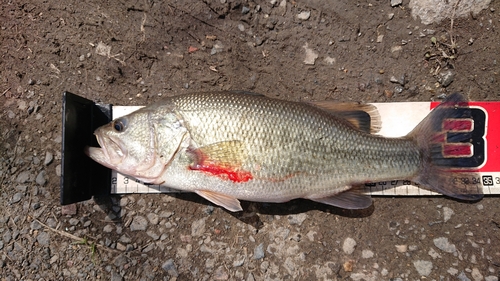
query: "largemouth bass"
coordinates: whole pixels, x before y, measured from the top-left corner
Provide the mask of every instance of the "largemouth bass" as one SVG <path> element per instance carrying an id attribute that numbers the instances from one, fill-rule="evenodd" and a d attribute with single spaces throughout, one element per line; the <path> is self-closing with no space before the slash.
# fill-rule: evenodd
<path id="1" fill-rule="evenodd" d="M 371 206 L 371 198 L 355 188 L 368 182 L 402 179 L 409 179 L 428 189 L 462 200 L 476 200 L 482 198 L 482 190 L 475 185 L 454 180 L 459 174 L 475 172 L 460 170 L 460 158 L 450 158 L 442 153 L 447 131 L 455 128 L 442 128 L 442 120 L 470 118 L 470 110 L 466 110 L 467 104 L 460 94 L 453 94 L 429 114 L 408 136 L 401 138 L 386 138 L 368 132 L 353 120 L 339 107 L 321 105 L 323 109 L 309 104 L 272 99 L 258 94 L 235 92 L 216 92 L 174 96 L 143 108 L 99 128 L 94 132 L 101 148 L 89 147 L 85 151 L 92 159 L 105 166 L 148 183 L 158 184 L 181 190 L 194 192 L 215 204 L 232 211 L 242 211 L 239 200 L 266 202 L 284 202 L 297 198 L 303 198 L 343 208 L 360 209 Z M 468 141 L 455 136 L 454 143 Z"/>

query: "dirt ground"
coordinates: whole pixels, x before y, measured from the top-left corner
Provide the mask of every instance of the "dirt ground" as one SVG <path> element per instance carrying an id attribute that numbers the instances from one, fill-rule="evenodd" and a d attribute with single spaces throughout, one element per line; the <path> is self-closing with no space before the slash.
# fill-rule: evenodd
<path id="1" fill-rule="evenodd" d="M 68 91 L 95 101 L 120 105 L 146 105 L 167 96 L 189 92 L 233 89 L 254 91 L 271 97 L 295 101 L 324 100 L 379 102 L 437 100 L 440 95 L 459 91 L 472 100 L 499 100 L 500 1 L 493 1 L 489 9 L 468 17 L 426 26 L 411 17 L 405 0 L 401 6 L 392 7 L 388 1 L 311 0 L 277 1 L 216 0 L 212 1 L 90 1 L 17 0 L 0 2 L 0 80 L 0 188 L 0 280 L 425 280 L 498 280 L 500 273 L 500 206 L 498 197 L 487 197 L 473 205 L 441 197 L 375 198 L 373 207 L 366 213 L 354 213 L 302 200 L 281 204 L 243 203 L 244 212 L 232 214 L 194 195 L 127 195 L 78 203 L 75 210 L 61 208 L 59 201 L 62 91 Z"/>

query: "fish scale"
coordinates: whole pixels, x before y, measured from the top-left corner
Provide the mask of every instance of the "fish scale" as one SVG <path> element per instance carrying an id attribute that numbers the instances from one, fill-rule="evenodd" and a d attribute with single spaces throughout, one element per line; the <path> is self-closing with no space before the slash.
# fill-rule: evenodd
<path id="1" fill-rule="evenodd" d="M 96 131 L 96 136 L 103 149 L 94 148 L 87 154 L 97 161 L 130 176 L 141 175 L 140 179 L 178 189 L 196 192 L 207 199 L 232 211 L 241 210 L 238 199 L 268 202 L 282 202 L 297 198 L 306 198 L 331 205 L 349 208 L 364 208 L 372 202 L 365 196 L 350 190 L 354 186 L 371 181 L 420 178 L 422 183 L 429 182 L 429 188 L 438 190 L 449 195 L 466 199 L 473 198 L 466 189 L 456 185 L 457 190 L 449 190 L 434 179 L 450 180 L 440 168 L 432 169 L 435 160 L 428 142 L 434 134 L 429 128 L 435 127 L 434 120 L 442 118 L 441 114 L 454 114 L 438 108 L 406 138 L 386 138 L 361 131 L 339 116 L 339 112 L 325 110 L 303 103 L 291 102 L 268 98 L 260 95 L 237 92 L 215 92 L 213 93 L 189 94 L 171 97 L 118 119 Z M 139 155 L 110 158 L 116 153 L 108 147 L 124 149 L 115 155 L 125 154 L 126 150 L 143 151 L 156 151 L 155 155 L 143 155 L 155 169 L 148 175 L 147 167 L 141 169 Z M 447 102 L 455 105 L 463 102 L 461 96 L 455 96 Z M 145 146 L 149 149 L 132 149 L 138 146 Z M 148 135 L 154 136 L 155 141 L 148 140 Z M 422 169 L 427 171 L 428 175 L 421 175 Z M 453 187 L 457 183 L 448 182 Z"/>
<path id="2" fill-rule="evenodd" d="M 249 151 L 248 168 L 254 163 L 259 163 L 270 171 L 284 171 L 272 173 L 277 175 L 286 176 L 298 170 L 307 174 L 314 172 L 337 172 L 330 178 L 338 178 L 339 182 L 332 182 L 333 185 L 344 184 L 343 176 L 348 172 L 359 169 L 360 164 L 368 169 L 372 166 L 381 167 L 395 167 L 394 163 L 398 163 L 394 170 L 366 171 L 367 176 L 360 180 L 363 181 L 370 177 L 375 180 L 413 176 L 420 160 L 418 149 L 408 150 L 416 147 L 413 142 L 401 139 L 389 139 L 367 134 L 353 129 L 342 120 L 333 118 L 330 114 L 299 103 L 288 103 L 263 97 L 250 95 L 230 95 L 223 93 L 214 95 L 183 95 L 172 99 L 194 142 L 201 146 L 223 141 L 244 140 Z M 236 109 L 246 113 L 244 122 L 239 118 Z M 275 114 L 264 118 L 260 117 L 266 110 Z M 200 121 L 208 119 L 208 124 Z M 264 178 L 270 174 L 262 174 Z M 201 126 L 191 126 L 195 123 Z"/>

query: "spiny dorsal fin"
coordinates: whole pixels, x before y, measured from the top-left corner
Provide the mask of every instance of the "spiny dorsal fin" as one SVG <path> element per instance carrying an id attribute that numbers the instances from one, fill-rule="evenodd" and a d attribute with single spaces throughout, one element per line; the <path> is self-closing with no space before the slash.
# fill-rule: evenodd
<path id="1" fill-rule="evenodd" d="M 344 119 L 355 127 L 364 132 L 374 134 L 380 131 L 381 127 L 381 118 L 379 113 L 376 107 L 372 105 L 368 104 L 364 104 L 353 102 L 342 103 L 330 101 L 321 101 L 317 102 L 311 102 L 311 104 L 328 112 L 334 115 Z"/>

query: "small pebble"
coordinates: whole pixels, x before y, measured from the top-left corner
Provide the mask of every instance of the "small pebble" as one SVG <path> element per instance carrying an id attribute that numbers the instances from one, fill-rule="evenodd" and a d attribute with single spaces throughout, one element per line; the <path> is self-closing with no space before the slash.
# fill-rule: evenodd
<path id="1" fill-rule="evenodd" d="M 306 235 L 308 237 L 309 241 L 314 242 L 315 238 L 315 237 L 317 234 L 317 232 L 315 231 L 310 230 Z"/>
<path id="2" fill-rule="evenodd" d="M 71 218 L 69 221 L 70 225 L 75 226 L 78 224 L 79 224 L 80 221 L 79 220 L 75 218 Z"/>
<path id="3" fill-rule="evenodd" d="M 149 213 L 147 216 L 148 219 L 151 224 L 155 225 L 159 223 L 159 216 L 157 214 L 153 213 Z"/>
<path id="4" fill-rule="evenodd" d="M 38 202 L 34 202 L 32 205 L 33 210 L 36 210 L 40 208 L 41 206 L 42 205 Z"/>
<path id="5" fill-rule="evenodd" d="M 125 279 L 118 273 L 114 271 L 112 271 L 110 281 L 121 281 Z"/>
<path id="6" fill-rule="evenodd" d="M 352 272 L 353 270 L 354 262 L 353 260 L 349 260 L 347 261 L 343 264 L 343 268 L 345 272 Z"/>
<path id="7" fill-rule="evenodd" d="M 19 193 L 15 193 L 12 198 L 11 203 L 14 204 L 20 201 L 23 195 L 22 193 L 18 192 Z"/>
<path id="8" fill-rule="evenodd" d="M 8 243 L 9 243 L 12 238 L 12 235 L 10 231 L 8 229 L 3 235 L 2 237 L 3 241 L 3 242 Z"/>
<path id="9" fill-rule="evenodd" d="M 447 207 L 443 207 L 443 210 L 444 222 L 447 222 L 451 217 L 454 213 L 454 212 L 451 208 Z"/>
<path id="10" fill-rule="evenodd" d="M 264 250 L 264 245 L 265 244 L 261 243 L 254 249 L 253 258 L 254 260 L 258 260 L 264 258 L 265 255 Z"/>
<path id="11" fill-rule="evenodd" d="M 196 237 L 203 235 L 203 234 L 205 231 L 205 218 L 203 218 L 193 222 L 191 226 L 191 236 Z"/>
<path id="12" fill-rule="evenodd" d="M 442 86 L 445 87 L 449 86 L 454 80 L 455 76 L 455 72 L 451 71 L 452 70 L 448 70 L 440 73 L 440 76 L 439 81 Z"/>
<path id="13" fill-rule="evenodd" d="M 431 273 L 433 266 L 433 265 L 431 261 L 417 260 L 413 262 L 414 266 L 421 277 L 422 276 L 427 276 Z"/>
<path id="14" fill-rule="evenodd" d="M 64 215 L 75 215 L 77 213 L 77 209 L 76 204 L 69 204 L 67 205 L 63 205 L 61 208 L 61 214 Z"/>
<path id="15" fill-rule="evenodd" d="M 54 228 L 57 226 L 57 222 L 56 220 L 52 218 L 48 218 L 46 222 L 46 223 L 49 227 Z"/>
<path id="16" fill-rule="evenodd" d="M 357 244 L 355 240 L 349 237 L 344 240 L 342 248 L 345 253 L 348 254 L 352 254 L 354 251 Z"/>
<path id="17" fill-rule="evenodd" d="M 50 234 L 46 232 L 40 232 L 37 237 L 37 241 L 40 245 L 44 246 L 48 246 L 50 241 Z"/>
<path id="18" fill-rule="evenodd" d="M 175 264 L 173 259 L 169 259 L 162 264 L 162 269 L 166 271 L 170 276 L 176 277 L 178 276 L 178 272 Z"/>
<path id="19" fill-rule="evenodd" d="M 35 180 L 38 185 L 43 186 L 45 185 L 46 181 L 46 172 L 42 170 L 43 171 L 40 171 L 36 178 L 36 180 Z"/>
<path id="20" fill-rule="evenodd" d="M 36 220 L 33 220 L 30 225 L 30 228 L 33 230 L 37 230 L 41 228 L 42 227 L 40 223 Z"/>
<path id="21" fill-rule="evenodd" d="M 212 269 L 215 265 L 215 259 L 211 258 L 208 258 L 205 263 L 205 268 L 210 269 Z"/>
<path id="22" fill-rule="evenodd" d="M 114 258 L 113 263 L 116 267 L 120 267 L 126 264 L 128 260 L 127 256 L 123 255 L 125 254 L 120 254 Z"/>
<path id="23" fill-rule="evenodd" d="M 468 278 L 464 271 L 461 271 L 463 272 L 459 272 L 461 273 L 457 276 L 458 280 L 463 281 L 470 281 L 472 280 Z"/>
<path id="24" fill-rule="evenodd" d="M 402 4 L 402 0 L 392 0 L 390 1 L 391 7 L 393 7 L 398 6 Z"/>
<path id="25" fill-rule="evenodd" d="M 51 152 L 47 151 L 45 157 L 44 161 L 44 165 L 46 166 L 52 163 L 53 159 L 53 154 Z"/>
<path id="26" fill-rule="evenodd" d="M 407 252 L 408 248 L 408 246 L 406 245 L 395 245 L 397 252 L 402 253 L 403 253 Z"/>
<path id="27" fill-rule="evenodd" d="M 126 235 L 123 235 L 117 240 L 125 244 L 127 244 L 133 241 L 132 240 L 131 238 Z"/>
<path id="28" fill-rule="evenodd" d="M 24 171 L 20 173 L 19 173 L 16 179 L 17 182 L 20 183 L 24 183 L 29 181 L 30 179 L 30 171 Z"/>
<path id="29" fill-rule="evenodd" d="M 448 253 L 455 253 L 456 251 L 456 246 L 453 244 L 449 242 L 448 238 L 444 237 L 438 237 L 440 238 L 435 238 L 433 241 L 435 246 L 441 250 Z"/>
<path id="30" fill-rule="evenodd" d="M 161 237 L 158 234 L 151 230 L 149 230 L 145 233 L 154 240 L 157 240 Z"/>
<path id="31" fill-rule="evenodd" d="M 224 266 L 220 266 L 215 270 L 214 275 L 214 280 L 228 280 L 229 278 L 229 276 Z"/>
<path id="32" fill-rule="evenodd" d="M 362 253 L 362 258 L 368 259 L 366 258 L 372 258 L 374 255 L 373 251 L 369 250 L 363 250 Z"/>
<path id="33" fill-rule="evenodd" d="M 301 20 L 305 20 L 304 21 L 309 19 L 311 14 L 311 12 L 309 11 L 303 11 L 297 15 L 297 18 Z"/>
<path id="34" fill-rule="evenodd" d="M 116 245 L 116 249 L 123 252 L 124 251 L 126 251 L 126 246 L 121 243 L 117 243 Z"/>
<path id="35" fill-rule="evenodd" d="M 233 267 L 238 267 L 243 265 L 245 260 L 245 256 L 243 255 L 238 255 L 236 259 L 233 262 Z"/>
<path id="36" fill-rule="evenodd" d="M 309 65 L 313 65 L 315 64 L 315 60 L 319 57 L 318 53 L 316 52 L 312 49 L 308 47 L 308 43 L 306 43 L 303 47 L 305 50 L 305 55 L 304 64 Z"/>
<path id="37" fill-rule="evenodd" d="M 214 45 L 212 49 L 211 50 L 211 55 L 214 55 L 223 51 L 224 50 L 224 46 L 221 42 L 217 41 Z"/>
<path id="38" fill-rule="evenodd" d="M 106 225 L 103 229 L 104 232 L 109 233 L 113 231 L 113 226 L 108 224 L 109 225 Z"/>
<path id="39" fill-rule="evenodd" d="M 142 216 L 135 216 L 133 219 L 131 224 L 130 225 L 130 230 L 133 231 L 145 231 L 148 225 L 148 221 Z"/>
<path id="40" fill-rule="evenodd" d="M 302 224 L 307 218 L 307 214 L 303 213 L 299 213 L 301 214 L 290 215 L 288 216 L 288 220 L 290 225 L 302 225 Z"/>

